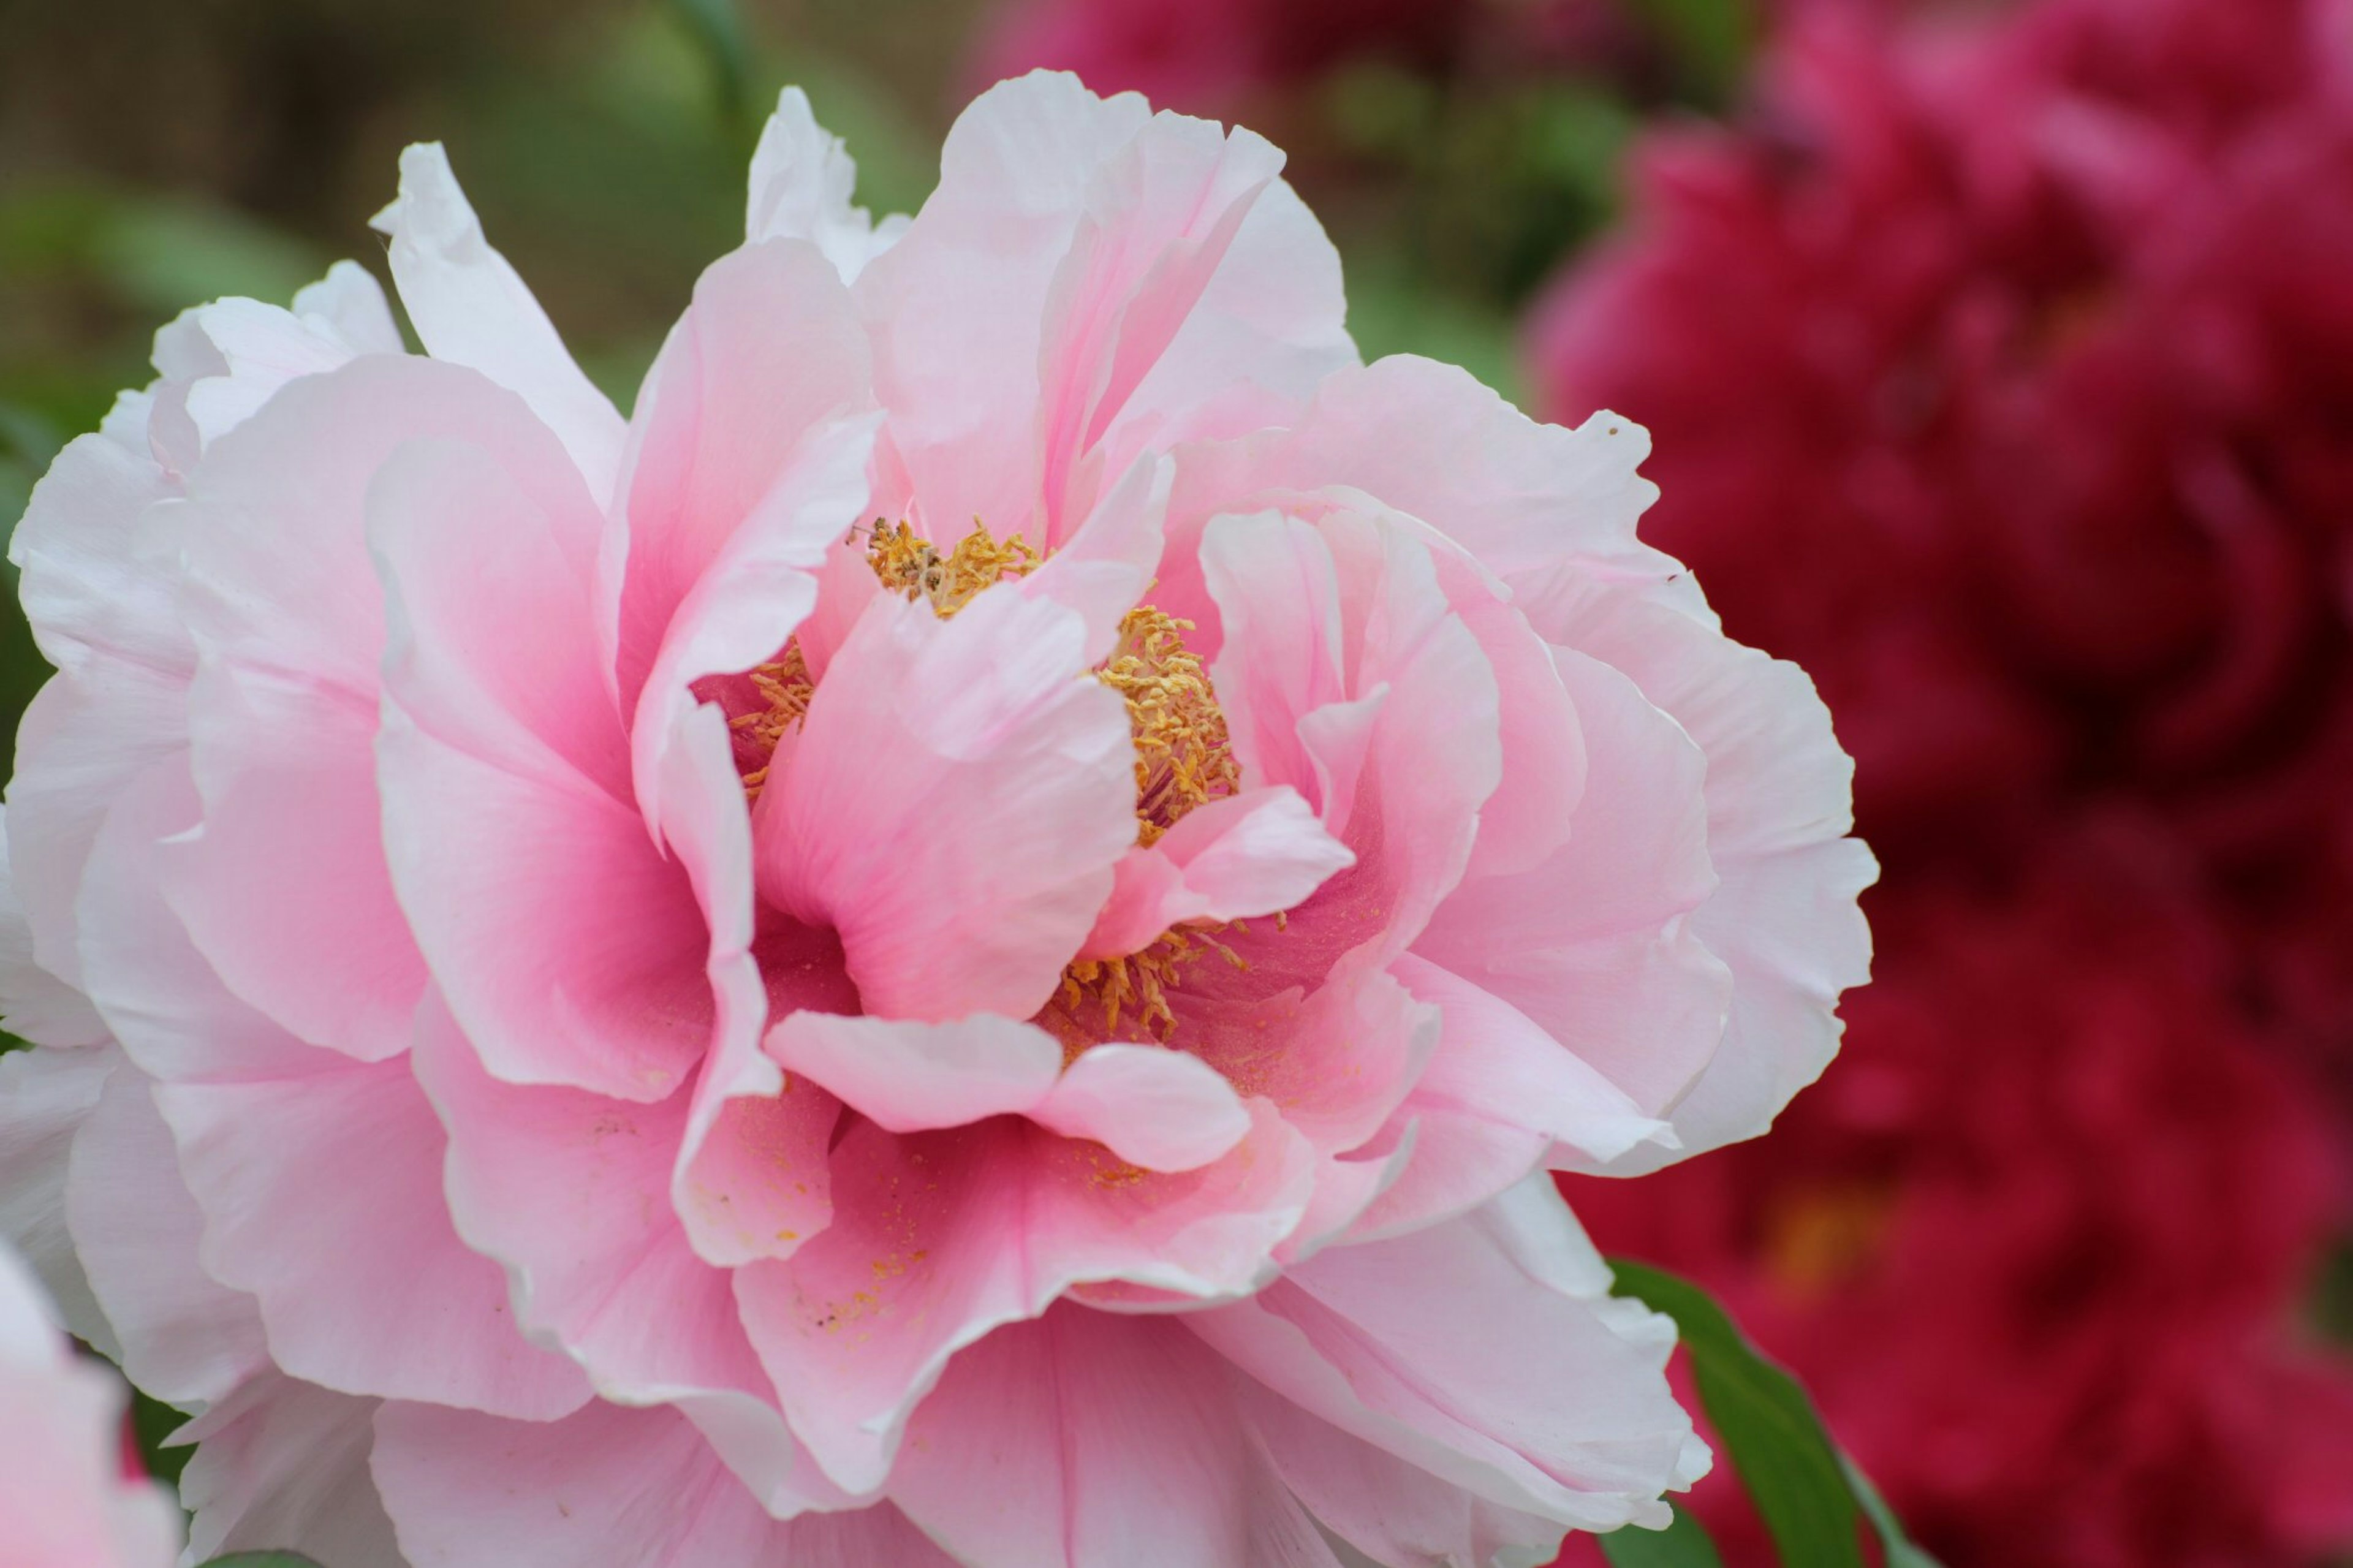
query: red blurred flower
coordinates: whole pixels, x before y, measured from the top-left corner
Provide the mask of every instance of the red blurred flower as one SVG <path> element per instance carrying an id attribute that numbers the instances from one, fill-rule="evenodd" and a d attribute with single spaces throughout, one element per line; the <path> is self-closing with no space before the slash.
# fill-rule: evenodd
<path id="1" fill-rule="evenodd" d="M 1041 68 L 1073 70 L 1098 91 L 1140 90 L 1158 105 L 1195 113 L 1230 116 L 1256 97 L 1297 85 L 1350 60 L 1382 59 L 1429 73 L 1467 64 L 1487 70 L 1605 62 L 1641 51 L 1642 33 L 1614 0 L 1008 0 L 986 16 L 975 53 L 973 75 L 983 82 Z"/>
<path id="2" fill-rule="evenodd" d="M 2054 796 L 2126 790 L 2165 807 L 2230 879 L 2280 883 L 2279 845 L 2305 861 L 2348 832 L 2342 773 L 2353 749 L 2353 6 L 2341 0 L 2050 0 L 2005 20 L 1958 26 L 1816 8 L 1769 55 L 1756 116 L 1738 129 L 1667 132 L 1644 148 L 1634 230 L 1618 248 L 1567 277 L 1536 319 L 1532 357 L 1553 418 L 1613 405 L 1658 434 L 1656 540 L 1694 563 L 1734 632 L 1785 648 L 1816 672 L 1856 756 L 1865 829 L 1897 859 L 1912 846 L 1979 847 Z"/>
<path id="3" fill-rule="evenodd" d="M 1573 1177 L 1563 1184 L 1599 1241 L 1694 1274 L 1719 1291 L 1750 1331 L 1808 1382 L 1833 1429 L 1890 1494 L 1917 1535 L 1956 1568 L 2206 1568 L 2293 1562 L 2353 1534 L 2353 1368 L 2298 1344 L 2288 1316 L 2325 1244 L 2335 1177 L 2327 1133 L 2274 1058 L 2244 1039 L 2206 929 L 2116 855 L 2072 852 L 2013 893 L 1888 889 L 1873 913 L 1883 954 L 1873 986 L 1849 998 L 1850 1044 L 1838 1069 L 1794 1104 L 1769 1139 L 1712 1154 L 1639 1184 Z M 1774 1561 L 1719 1477 L 1695 1494 L 1737 1563 Z"/>

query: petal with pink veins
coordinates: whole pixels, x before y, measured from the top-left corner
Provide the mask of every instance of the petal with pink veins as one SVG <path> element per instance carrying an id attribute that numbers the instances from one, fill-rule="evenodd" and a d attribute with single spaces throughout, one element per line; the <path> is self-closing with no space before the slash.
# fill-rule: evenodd
<path id="1" fill-rule="evenodd" d="M 676 1411 L 597 1405 L 556 1423 L 519 1423 L 420 1405 L 387 1405 L 378 1416 L 375 1472 L 405 1550 L 414 1562 L 456 1568 L 574 1568 L 591 1562 L 639 1568 L 771 1564 L 804 1568 L 958 1568 L 887 1502 L 861 1510 L 774 1519 L 723 1466 L 694 1426 Z"/>
<path id="2" fill-rule="evenodd" d="M 1168 1319 L 1118 1317 L 1065 1304 L 1033 1322 L 1005 1328 L 958 1354 L 916 1416 L 892 1483 L 892 1497 L 969 1568 L 1102 1568 L 1148 1563 L 1156 1568 L 1337 1568 L 1337 1561 L 1253 1430 L 1243 1407 L 1246 1382 Z"/>
<path id="3" fill-rule="evenodd" d="M 1608 1298 L 1609 1274 L 1543 1174 L 1473 1214 L 1390 1240 L 1328 1248 L 1248 1302 L 1188 1315 L 1180 1321 L 1268 1389 L 1305 1411 L 1492 1503 L 1586 1530 L 1666 1523 L 1662 1490 L 1686 1487 L 1706 1469 L 1707 1454 L 1667 1386 L 1663 1367 L 1673 1342 L 1672 1324 L 1630 1301 Z M 1461 1302 L 1479 1302 L 1480 1332 L 1462 1332 Z"/>
<path id="4" fill-rule="evenodd" d="M 744 1317 L 796 1433 L 835 1482 L 853 1493 L 879 1485 L 889 1473 L 908 1415 L 955 1352 L 1005 1324 L 1035 1316 L 1081 1281 L 1122 1281 L 1198 1301 L 1243 1295 L 1271 1276 L 1271 1250 L 1297 1226 L 1309 1194 L 1311 1154 L 1301 1137 L 1263 1104 L 1252 1105 L 1252 1132 L 1226 1157 L 1193 1171 L 1161 1174 L 1129 1164 L 1100 1146 L 1071 1141 L 1009 1117 L 940 1132 L 895 1136 L 863 1120 L 850 1124 L 833 1155 L 834 1224 L 785 1261 L 754 1265 L 735 1276 Z"/>
<path id="5" fill-rule="evenodd" d="M 273 1361 L 290 1373 L 344 1393 L 423 1399 L 544 1420 L 578 1406 L 589 1391 L 576 1366 L 525 1342 L 508 1306 L 506 1283 L 496 1263 L 466 1247 L 452 1228 L 442 1186 L 444 1132 L 405 1062 L 353 1064 L 321 1052 L 322 1068 L 305 1077 L 251 1083 L 158 1085 L 155 1102 L 174 1134 L 186 1183 L 205 1215 L 204 1268 L 219 1281 L 257 1297 Z"/>

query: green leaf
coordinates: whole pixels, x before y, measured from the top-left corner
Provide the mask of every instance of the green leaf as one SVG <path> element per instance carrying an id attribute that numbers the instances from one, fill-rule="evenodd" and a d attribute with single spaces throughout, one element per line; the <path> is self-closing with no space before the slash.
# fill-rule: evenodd
<path id="1" fill-rule="evenodd" d="M 1828 1436 L 1810 1397 L 1791 1375 L 1762 1355 L 1704 1290 L 1686 1279 L 1638 1263 L 1612 1259 L 1619 1290 L 1674 1319 L 1689 1355 L 1701 1401 L 1749 1496 L 1767 1526 L 1783 1563 L 1809 1568 L 1864 1568 L 1858 1526 L 1867 1519 L 1883 1545 L 1888 1568 L 1936 1568 L 1935 1561 L 1910 1542 L 1883 1501 Z"/>
<path id="2" fill-rule="evenodd" d="M 321 1568 L 312 1559 L 292 1552 L 268 1551 L 237 1553 L 210 1560 L 199 1568 Z"/>
<path id="3" fill-rule="evenodd" d="M 1613 1568 L 1723 1568 L 1722 1559 L 1712 1539 L 1694 1513 L 1678 1507 L 1670 1526 L 1662 1532 L 1626 1527 L 1597 1538 L 1603 1553 Z"/>

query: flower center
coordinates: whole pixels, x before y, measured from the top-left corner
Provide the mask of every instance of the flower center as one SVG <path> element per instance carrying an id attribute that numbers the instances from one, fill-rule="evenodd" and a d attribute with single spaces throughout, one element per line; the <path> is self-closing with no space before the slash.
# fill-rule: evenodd
<path id="1" fill-rule="evenodd" d="M 1241 776 L 1206 664 L 1183 640 L 1194 624 L 1143 604 L 1122 617 L 1119 644 L 1094 675 L 1125 703 L 1135 755 L 1134 769 L 1138 843 L 1151 846 L 1193 809 L 1237 793 Z M 1166 1042 L 1177 1022 L 1168 998 L 1192 965 L 1213 954 L 1240 971 L 1250 966 L 1219 934 L 1248 928 L 1236 921 L 1171 927 L 1137 952 L 1069 964 L 1054 1004 L 1049 1005 L 1071 1055 L 1085 1047 L 1096 1029 L 1115 1036 L 1124 1018 L 1136 1020 L 1148 1035 Z M 907 522 L 879 520 L 851 534 L 865 537 L 868 564 L 885 589 L 927 602 L 939 617 L 950 618 L 992 584 L 1035 570 L 1042 556 L 1018 533 L 999 542 L 980 521 L 948 552 L 915 533 Z M 815 685 L 797 640 L 745 677 L 765 706 L 730 719 L 741 747 L 759 762 L 743 774 L 746 795 L 756 799 L 765 782 L 776 746 L 807 717 Z"/>

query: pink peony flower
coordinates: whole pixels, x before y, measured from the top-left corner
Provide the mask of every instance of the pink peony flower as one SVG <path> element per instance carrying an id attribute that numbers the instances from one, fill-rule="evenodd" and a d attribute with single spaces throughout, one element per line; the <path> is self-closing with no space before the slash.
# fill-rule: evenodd
<path id="1" fill-rule="evenodd" d="M 163 1489 L 122 1470 L 120 1429 L 126 1403 L 120 1382 L 101 1366 L 81 1360 L 50 1319 L 50 1310 L 31 1270 L 10 1248 L 0 1245 L 0 1521 L 5 1521 L 5 1557 L 9 1568 L 166 1568 L 176 1560 L 179 1514 Z"/>
<path id="2" fill-rule="evenodd" d="M 2307 1089 L 2252 1040 L 2228 1002 L 2226 955 L 2205 923 L 2127 840 L 2059 847 L 2020 887 L 1991 892 L 1921 882 L 1873 898 L 1882 952 L 1874 984 L 1850 1007 L 1856 1055 L 1786 1118 L 1769 1144 L 1726 1152 L 1635 1184 L 1568 1179 L 1570 1196 L 1606 1246 L 1692 1272 L 1722 1293 L 1764 1344 L 1804 1376 L 1827 1417 L 1926 1545 L 1953 1568 L 2209 1568 L 2312 1562 L 2353 1542 L 2353 1361 L 2299 1332 L 2293 1303 L 2325 1256 L 2343 1156 Z M 1694 1500 L 1714 1522 L 1744 1513 L 1736 1489 L 1707 1484 Z M 1754 1529 L 1722 1534 L 1733 1563 L 1778 1561 Z"/>
<path id="3" fill-rule="evenodd" d="M 1326 1564 L 1326 1531 L 1385 1563 L 1549 1556 L 1564 1529 L 1655 1525 L 1707 1460 L 1662 1379 L 1668 1325 L 1620 1300 L 1545 1170 L 1638 1171 L 1759 1130 L 1836 1047 L 1835 997 L 1866 964 L 1846 764 L 1803 675 L 1726 641 L 1681 569 L 1636 540 L 1642 433 L 1609 416 L 1574 432 L 1532 425 L 1461 374 L 1414 359 L 1361 366 L 1345 331 L 1337 260 L 1262 140 L 1037 76 L 987 94 L 949 136 L 939 189 L 911 224 L 850 208 L 851 164 L 788 92 L 754 159 L 746 244 L 706 272 L 626 422 L 586 382 L 466 205 L 438 148 L 412 148 L 381 227 L 424 356 L 407 356 L 367 276 L 345 266 L 285 311 L 236 300 L 193 311 L 158 337 L 158 382 L 62 454 L 16 535 L 27 608 L 59 673 L 28 716 L 7 817 L 23 922 L 0 992 L 39 1050 L 12 1061 L 0 1152 L 63 1191 L 45 1254 L 157 1396 L 201 1411 L 187 1482 L 197 1546 L 298 1546 L 333 1567 L 698 1563 Z"/>

